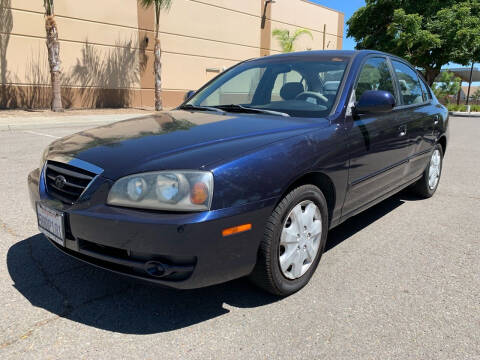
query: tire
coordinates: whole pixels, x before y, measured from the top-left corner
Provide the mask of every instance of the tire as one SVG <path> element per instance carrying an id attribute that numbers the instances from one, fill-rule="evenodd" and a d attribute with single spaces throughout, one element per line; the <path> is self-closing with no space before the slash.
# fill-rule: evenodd
<path id="1" fill-rule="evenodd" d="M 441 174 L 443 167 L 443 152 L 442 148 L 440 144 L 436 144 L 434 148 L 429 162 L 423 174 L 422 178 L 417 181 L 411 188 L 412 192 L 422 198 L 429 198 L 433 196 L 437 189 L 440 180 Z M 436 160 L 438 163 L 438 167 L 436 171 L 438 171 L 438 175 L 435 182 L 430 182 L 430 177 L 431 173 L 432 169 L 435 165 Z"/>
<path id="2" fill-rule="evenodd" d="M 293 190 L 284 197 L 276 207 L 267 221 L 263 239 L 260 245 L 256 266 L 250 276 L 252 282 L 266 291 L 278 296 L 288 296 L 303 288 L 309 281 L 317 267 L 325 247 L 328 230 L 328 207 L 324 196 L 320 189 L 312 185 L 303 185 Z M 298 236 L 299 229 L 303 229 L 302 233 Z M 320 225 L 320 234 L 318 234 Z"/>

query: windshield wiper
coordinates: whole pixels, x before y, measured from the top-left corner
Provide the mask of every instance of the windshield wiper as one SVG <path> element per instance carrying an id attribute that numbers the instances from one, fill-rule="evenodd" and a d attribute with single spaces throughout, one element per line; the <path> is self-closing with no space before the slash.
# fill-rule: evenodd
<path id="1" fill-rule="evenodd" d="M 263 113 L 273 115 L 288 117 L 290 117 L 290 115 L 286 113 L 269 110 L 254 108 L 237 104 L 232 104 L 228 105 L 219 105 L 214 107 L 220 109 L 227 111 L 228 112 L 242 112 L 259 113 Z"/>
<path id="2" fill-rule="evenodd" d="M 185 105 L 179 107 L 180 109 L 187 110 L 207 111 L 213 111 L 225 114 L 225 112 L 219 108 L 206 106 L 201 106 L 189 104 L 185 104 Z"/>

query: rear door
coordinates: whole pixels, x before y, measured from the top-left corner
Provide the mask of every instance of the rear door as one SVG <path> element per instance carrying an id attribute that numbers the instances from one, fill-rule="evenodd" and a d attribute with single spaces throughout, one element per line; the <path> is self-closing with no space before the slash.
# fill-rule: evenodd
<path id="1" fill-rule="evenodd" d="M 394 111 L 388 113 L 378 114 L 364 114 L 356 116 L 347 116 L 346 121 L 350 159 L 349 180 L 349 188 L 343 208 L 343 215 L 348 216 L 360 211 L 370 202 L 383 195 L 398 185 L 405 171 L 406 163 L 404 149 L 408 144 L 407 136 L 401 136 L 401 130 Z M 388 91 L 395 95 L 398 102 L 398 94 L 395 84 L 395 80 L 391 66 L 386 57 L 376 55 L 366 59 L 360 70 L 352 95 L 357 101 L 366 90 L 381 90 Z"/>
<path id="2" fill-rule="evenodd" d="M 428 160 L 432 145 L 431 141 L 434 128 L 435 117 L 435 113 L 431 103 L 431 95 L 419 77 L 417 72 L 411 66 L 404 62 L 396 59 L 392 59 L 392 65 L 395 71 L 397 83 L 400 94 L 401 105 L 395 111 L 399 123 L 406 131 L 406 136 L 409 142 L 409 146 L 404 148 L 404 157 L 409 161 L 404 176 L 404 182 L 408 181 L 422 173 Z"/>

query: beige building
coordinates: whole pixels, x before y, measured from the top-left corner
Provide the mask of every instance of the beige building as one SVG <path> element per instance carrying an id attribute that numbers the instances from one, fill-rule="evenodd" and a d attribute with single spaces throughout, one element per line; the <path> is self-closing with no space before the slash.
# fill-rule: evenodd
<path id="1" fill-rule="evenodd" d="M 161 22 L 163 97 L 165 107 L 172 107 L 179 104 L 187 90 L 196 89 L 225 69 L 243 60 L 281 52 L 278 41 L 272 38 L 272 30 L 306 28 L 312 32 L 313 38 L 302 36 L 295 45 L 295 50 L 318 49 L 342 49 L 344 14 L 305 0 L 277 0 L 273 3 L 265 0 L 174 0 L 169 13 L 162 13 Z M 60 55 L 62 63 L 62 96 L 65 107 L 85 108 L 96 107 L 152 107 L 154 103 L 153 55 L 154 35 L 154 9 L 144 9 L 134 0 L 55 0 L 55 10 L 60 42 Z M 0 0 L 0 108 L 28 107 L 33 108 L 47 108 L 50 102 L 49 77 L 45 37 L 43 0 Z"/>
<path id="2" fill-rule="evenodd" d="M 470 104 L 478 104 L 480 103 L 480 99 L 477 99 L 475 95 L 480 89 L 480 86 L 474 86 L 472 85 L 470 89 Z M 465 102 L 467 97 L 468 91 L 468 85 L 466 86 L 461 86 L 460 93 L 459 92 L 460 100 L 461 102 Z"/>

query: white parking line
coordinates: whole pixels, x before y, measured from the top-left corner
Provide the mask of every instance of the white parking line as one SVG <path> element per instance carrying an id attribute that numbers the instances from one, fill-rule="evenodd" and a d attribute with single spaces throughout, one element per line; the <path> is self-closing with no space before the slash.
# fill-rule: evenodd
<path id="1" fill-rule="evenodd" d="M 56 136 L 44 133 L 32 131 L 25 130 L 22 132 L 31 134 L 35 135 L 44 136 L 57 139 L 61 137 L 57 136 Z"/>

